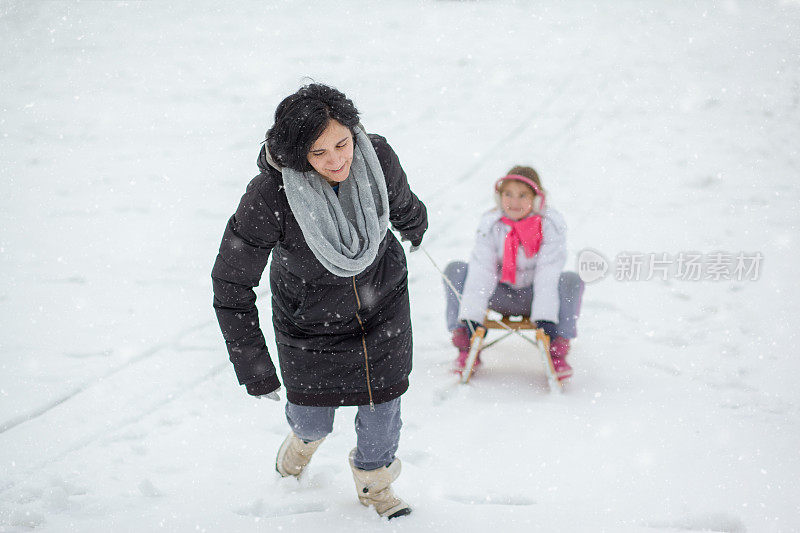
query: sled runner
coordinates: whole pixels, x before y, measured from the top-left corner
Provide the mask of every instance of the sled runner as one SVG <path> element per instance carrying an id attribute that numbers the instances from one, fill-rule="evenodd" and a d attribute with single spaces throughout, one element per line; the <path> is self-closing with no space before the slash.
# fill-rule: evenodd
<path id="1" fill-rule="evenodd" d="M 512 334 L 516 334 L 535 346 L 540 353 L 551 392 L 561 392 L 563 385 L 557 376 L 550 353 L 550 340 L 548 335 L 526 316 L 516 318 L 505 314 L 498 320 L 490 319 L 488 312 L 483 326 L 476 329 L 472 336 L 470 344 L 470 351 L 464 368 L 461 374 L 461 383 L 465 384 L 469 382 L 474 369 L 475 362 L 480 351 L 490 347 Z M 501 329 L 506 330 L 504 334 L 491 342 L 484 344 L 487 329 Z M 536 335 L 533 339 L 522 332 L 526 330 L 532 331 Z"/>

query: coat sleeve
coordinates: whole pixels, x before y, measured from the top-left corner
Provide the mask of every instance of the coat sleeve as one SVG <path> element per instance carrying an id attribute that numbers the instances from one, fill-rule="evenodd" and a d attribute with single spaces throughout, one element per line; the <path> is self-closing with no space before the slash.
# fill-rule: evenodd
<path id="1" fill-rule="evenodd" d="M 255 395 L 268 393 L 280 386 L 275 367 L 272 362 L 260 327 L 254 287 L 258 286 L 272 249 L 280 239 L 282 230 L 280 211 L 277 206 L 277 186 L 272 194 L 257 177 L 248 187 L 235 213 L 228 221 L 212 272 L 214 299 L 213 306 L 240 385 L 248 385 L 248 391 Z"/>
<path id="2" fill-rule="evenodd" d="M 567 257 L 566 242 L 566 223 L 559 213 L 553 210 L 548 210 L 543 218 L 543 237 L 541 246 L 537 256 L 533 282 L 534 292 L 531 313 L 531 320 L 544 320 L 557 323 L 558 319 L 560 303 L 558 289 L 559 279 Z"/>
<path id="3" fill-rule="evenodd" d="M 419 245 L 428 226 L 427 211 L 425 206 L 411 190 L 405 173 L 395 152 L 382 136 L 370 135 L 386 179 L 387 190 L 390 207 L 389 219 L 393 228 L 398 231 L 403 239 L 409 241 L 414 245 Z"/>
<path id="4" fill-rule="evenodd" d="M 470 320 L 481 323 L 484 321 L 489 301 L 496 288 L 499 280 L 498 259 L 493 244 L 493 238 L 494 224 L 489 224 L 484 221 L 479 225 L 473 250 L 470 257 L 467 275 L 464 286 L 461 304 L 459 310 L 459 320 Z"/>

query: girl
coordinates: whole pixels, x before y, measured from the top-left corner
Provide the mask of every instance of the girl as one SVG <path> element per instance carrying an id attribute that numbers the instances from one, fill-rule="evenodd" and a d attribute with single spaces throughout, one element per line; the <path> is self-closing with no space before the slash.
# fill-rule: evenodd
<path id="1" fill-rule="evenodd" d="M 254 291 L 272 254 L 269 276 L 272 296 L 272 320 L 281 372 L 287 395 L 286 417 L 291 430 L 278 451 L 275 469 L 283 476 L 299 476 L 332 428 L 337 406 L 358 406 L 355 424 L 358 444 L 348 456 L 360 503 L 373 506 L 380 516 L 392 518 L 411 513 L 410 507 L 393 493 L 391 484 L 400 473 L 400 460 L 395 457 L 401 431 L 400 396 L 407 390 L 412 363 L 412 339 L 405 253 L 388 226 L 418 247 L 427 228 L 426 207 L 410 189 L 396 153 L 382 136 L 366 134 L 359 122 L 359 114 L 352 101 L 333 87 L 313 83 L 286 97 L 279 106 L 258 159 L 260 173 L 251 181 L 225 231 L 213 271 L 214 306 L 238 380 L 252 396 L 276 399 L 280 383 L 260 326 Z"/>
<path id="2" fill-rule="evenodd" d="M 562 380 L 572 377 L 572 369 L 566 360 L 570 347 L 570 340 L 576 337 L 576 326 L 584 284 L 575 272 L 562 272 L 566 257 L 566 225 L 561 215 L 554 209 L 546 205 L 546 197 L 537 173 L 532 167 L 516 166 L 495 183 L 496 208 L 486 213 L 479 223 L 475 244 L 469 263 L 458 261 L 449 263 L 444 272 L 456 289 L 462 293 L 460 305 L 456 294 L 445 284 L 448 329 L 452 332 L 452 343 L 460 351 L 454 365 L 457 373 L 463 370 L 469 352 L 471 333 L 484 319 L 487 309 L 514 316 L 529 316 L 551 339 L 550 350 L 557 376 Z M 474 366 L 481 364 L 478 357 Z"/>

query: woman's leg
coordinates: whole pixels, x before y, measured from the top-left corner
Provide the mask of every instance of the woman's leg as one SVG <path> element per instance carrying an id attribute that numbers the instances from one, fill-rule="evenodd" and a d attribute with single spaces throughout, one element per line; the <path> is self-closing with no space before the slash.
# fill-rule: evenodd
<path id="1" fill-rule="evenodd" d="M 458 319 L 460 294 L 462 293 L 468 270 L 468 263 L 461 261 L 453 261 L 448 264 L 444 270 L 444 274 L 449 280 L 458 292 L 459 296 L 455 294 L 450 286 L 443 279 L 446 301 L 446 318 L 448 331 L 452 331 L 462 326 Z"/>
<path id="2" fill-rule="evenodd" d="M 409 514 L 411 510 L 408 504 L 394 494 L 391 485 L 399 476 L 401 469 L 401 460 L 394 456 L 398 446 L 400 429 L 402 425 L 400 417 L 400 397 L 388 402 L 375 405 L 373 410 L 368 406 L 359 406 L 355 422 L 357 437 L 357 447 L 352 450 L 348 458 L 352 471 L 357 495 L 361 504 L 367 506 L 372 506 L 381 517 L 393 518 Z"/>
<path id="3" fill-rule="evenodd" d="M 576 323 L 579 316 L 585 285 L 576 272 L 563 272 L 560 277 L 559 282 L 559 296 L 560 300 L 559 317 L 559 322 L 556 329 L 556 336 L 571 339 L 577 337 L 577 328 Z"/>
<path id="4" fill-rule="evenodd" d="M 291 431 L 279 448 L 276 459 L 275 468 L 282 477 L 293 476 L 298 477 L 309 463 L 313 455 L 324 439 L 332 430 L 335 407 L 316 407 L 302 406 L 286 402 L 286 415 Z"/>
<path id="5" fill-rule="evenodd" d="M 400 397 L 390 401 L 375 405 L 373 411 L 367 406 L 359 406 L 355 421 L 355 426 L 357 437 L 357 446 L 353 460 L 355 467 L 364 470 L 374 470 L 389 465 L 394 461 L 399 442 L 400 432 L 402 425 L 400 413 Z"/>
<path id="6" fill-rule="evenodd" d="M 327 436 L 332 431 L 335 412 L 335 407 L 303 406 L 298 405 L 287 402 L 286 407 L 286 417 L 291 429 L 294 434 L 306 443 L 319 440 Z"/>

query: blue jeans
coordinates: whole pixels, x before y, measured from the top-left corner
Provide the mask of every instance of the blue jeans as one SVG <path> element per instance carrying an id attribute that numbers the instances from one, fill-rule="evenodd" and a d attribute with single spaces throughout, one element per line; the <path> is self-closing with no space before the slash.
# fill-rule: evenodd
<path id="1" fill-rule="evenodd" d="M 390 464 L 394 461 L 402 425 L 400 414 L 400 397 L 388 402 L 374 405 L 373 412 L 368 405 L 359 406 L 355 421 L 355 427 L 357 438 L 357 448 L 354 460 L 355 466 L 363 470 L 373 470 Z M 318 406 L 302 406 L 286 402 L 286 415 L 288 423 L 296 436 L 307 442 L 319 440 L 332 432 L 336 407 Z"/>
<path id="2" fill-rule="evenodd" d="M 550 327 L 545 327 L 545 331 L 551 338 L 560 337 L 571 339 L 577 337 L 577 328 L 576 323 L 580 313 L 582 296 L 585 284 L 575 272 L 562 272 L 559 281 L 559 320 L 554 329 Z M 515 316 L 529 315 L 531 308 L 534 291 L 534 287 L 528 287 L 521 289 L 515 289 L 504 283 L 499 283 L 489 301 L 489 308 L 500 313 Z M 444 271 L 446 276 L 457 290 L 462 294 L 468 270 L 468 263 L 461 261 L 455 261 L 448 264 Z M 446 317 L 448 329 L 452 331 L 463 325 L 458 319 L 459 301 L 452 289 L 445 283 L 446 303 Z"/>

